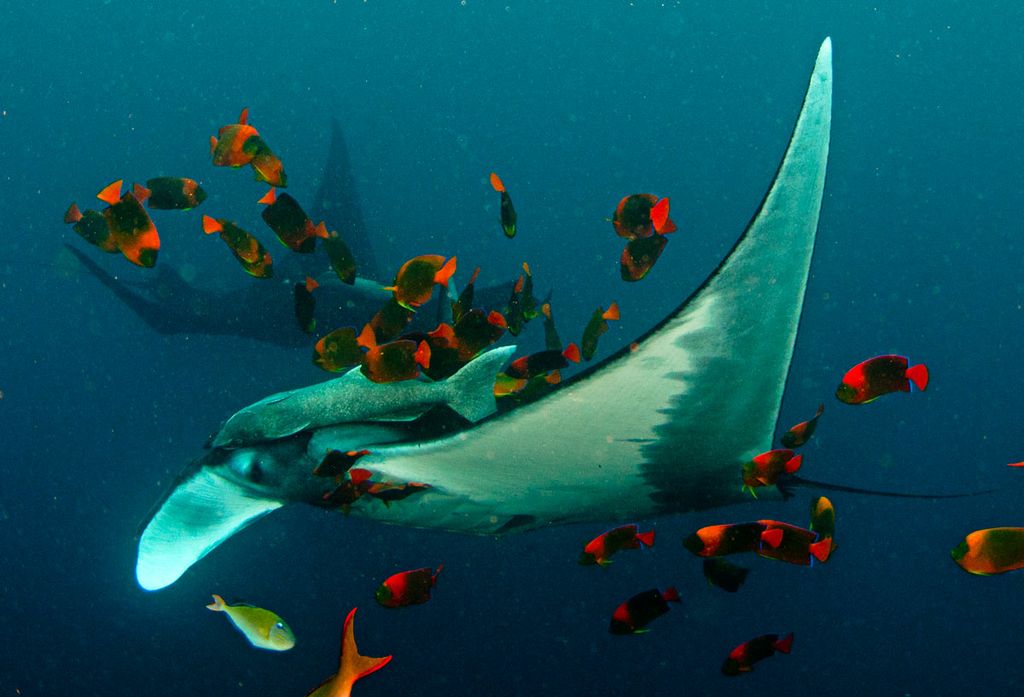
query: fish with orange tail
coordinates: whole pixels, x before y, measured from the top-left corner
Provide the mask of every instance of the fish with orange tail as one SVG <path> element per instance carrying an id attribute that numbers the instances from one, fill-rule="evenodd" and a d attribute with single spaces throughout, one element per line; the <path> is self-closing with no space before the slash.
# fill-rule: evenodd
<path id="1" fill-rule="evenodd" d="M 813 434 L 816 428 L 817 422 L 823 413 L 824 409 L 824 404 L 820 404 L 814 416 L 810 419 L 794 426 L 787 431 L 781 438 L 781 444 L 786 448 L 792 449 L 804 445 L 810 438 Z"/>
<path id="2" fill-rule="evenodd" d="M 117 180 L 106 187 L 97 194 L 97 198 L 109 205 L 102 212 L 107 224 L 111 238 L 126 259 L 139 266 L 150 268 L 156 264 L 160 241 L 156 227 L 143 206 L 133 191 L 127 191 L 121 196 L 122 180 Z"/>
<path id="3" fill-rule="evenodd" d="M 599 337 L 609 329 L 608 321 L 620 320 L 620 313 L 617 303 L 613 302 L 606 311 L 600 306 L 594 311 L 584 330 L 580 346 L 583 359 L 589 361 L 596 354 Z"/>
<path id="4" fill-rule="evenodd" d="M 951 551 L 952 560 L 969 573 L 979 575 L 996 575 L 1024 568 L 1024 527 L 998 527 L 978 530 L 971 533 Z"/>
<path id="5" fill-rule="evenodd" d="M 836 392 L 836 397 L 841 401 L 848 404 L 867 404 L 884 395 L 894 392 L 910 392 L 913 386 L 924 392 L 929 382 L 929 372 L 925 364 L 910 365 L 907 357 L 896 355 L 882 355 L 871 358 L 856 365 L 845 374 Z"/>
<path id="6" fill-rule="evenodd" d="M 145 190 L 146 194 L 140 200 L 144 199 L 147 206 L 152 209 L 167 210 L 181 210 L 186 211 L 196 207 L 206 200 L 207 194 L 195 180 L 189 178 L 173 177 L 155 177 L 147 180 Z"/>
<path id="7" fill-rule="evenodd" d="M 383 289 L 393 291 L 393 296 L 397 303 L 406 309 L 414 310 L 429 301 L 433 293 L 434 284 L 446 286 L 456 269 L 456 257 L 446 259 L 439 255 L 421 255 L 407 261 L 400 269 L 392 285 Z"/>
<path id="8" fill-rule="evenodd" d="M 669 240 L 664 236 L 678 230 L 675 224 L 669 217 L 669 198 L 659 199 L 651 194 L 634 194 L 623 198 L 618 205 L 612 219 L 613 226 L 618 235 L 629 240 L 621 255 L 620 264 L 620 276 L 625 281 L 640 281 L 651 270 L 663 251 Z"/>
<path id="9" fill-rule="evenodd" d="M 300 329 L 307 334 L 312 334 L 316 326 L 315 312 L 316 302 L 313 291 L 319 287 L 319 282 L 307 276 L 303 283 L 294 284 L 294 306 L 296 319 Z"/>
<path id="10" fill-rule="evenodd" d="M 430 600 L 432 588 L 436 585 L 438 576 L 443 568 L 443 563 L 434 571 L 430 568 L 422 568 L 395 574 L 386 579 L 377 589 L 375 593 L 375 599 L 382 606 L 390 609 L 425 603 Z"/>
<path id="11" fill-rule="evenodd" d="M 361 368 L 362 373 L 373 382 L 378 383 L 395 382 L 414 379 L 420 375 L 420 368 L 429 368 L 431 355 L 429 344 L 425 341 L 416 342 L 411 340 L 400 339 L 383 344 L 377 344 L 373 330 L 368 323 L 357 340 L 359 345 L 367 349 Z"/>
<path id="12" fill-rule="evenodd" d="M 358 650 L 354 635 L 354 618 L 357 608 L 353 608 L 346 617 L 343 627 L 338 671 L 320 685 L 307 693 L 306 697 L 350 697 L 353 685 L 357 681 L 381 669 L 393 659 L 391 655 L 377 658 L 361 655 Z"/>
<path id="13" fill-rule="evenodd" d="M 287 180 L 280 159 L 276 157 L 255 128 L 248 123 L 248 109 L 244 108 L 241 112 L 237 123 L 225 125 L 219 130 L 218 135 L 210 137 L 210 150 L 212 161 L 215 166 L 227 166 L 235 168 L 247 165 L 252 167 L 258 181 L 263 181 L 274 186 L 285 187 Z"/>
<path id="14" fill-rule="evenodd" d="M 282 244 L 299 253 L 305 254 L 314 253 L 317 238 L 328 238 L 329 234 L 324 224 L 315 225 L 297 201 L 287 193 L 278 194 L 272 189 L 257 202 L 267 206 L 261 213 L 262 218 L 274 232 Z"/>
<path id="15" fill-rule="evenodd" d="M 649 631 L 646 627 L 650 622 L 668 612 L 670 608 L 668 602 L 681 603 L 681 598 L 675 587 L 669 587 L 663 592 L 653 589 L 637 594 L 621 604 L 614 612 L 609 627 L 610 633 L 618 635 L 639 634 Z"/>
<path id="16" fill-rule="evenodd" d="M 338 372 L 344 369 L 361 365 L 365 355 L 363 348 L 359 343 L 355 329 L 351 327 L 344 327 L 332 331 L 318 340 L 314 347 L 313 358 L 313 363 L 324 370 L 330 372 Z"/>
<path id="17" fill-rule="evenodd" d="M 493 189 L 501 195 L 500 212 L 500 221 L 504 234 L 511 239 L 517 234 L 517 215 L 510 196 L 507 191 L 501 179 L 495 172 L 490 173 L 490 182 Z"/>
<path id="18" fill-rule="evenodd" d="M 221 239 L 227 246 L 246 273 L 257 278 L 271 278 L 273 274 L 272 260 L 269 254 L 258 240 L 252 235 L 231 221 L 219 219 L 204 215 L 202 219 L 203 230 L 207 234 L 219 233 Z"/>
<path id="19" fill-rule="evenodd" d="M 747 491 L 757 499 L 756 488 L 775 485 L 783 475 L 795 473 L 800 467 L 802 462 L 802 455 L 795 455 L 793 450 L 786 449 L 775 449 L 760 454 L 742 465 L 743 491 Z"/>
<path id="20" fill-rule="evenodd" d="M 72 203 L 67 210 L 64 217 L 64 223 L 73 225 L 73 230 L 87 242 L 108 253 L 119 253 L 116 241 L 110 231 L 107 221 L 103 214 L 98 211 L 88 209 L 83 213 L 76 204 Z"/>
<path id="21" fill-rule="evenodd" d="M 528 379 L 567 367 L 570 362 L 579 363 L 581 358 L 579 348 L 572 343 L 564 350 L 549 349 L 518 358 L 511 363 L 505 372 L 508 376 L 518 379 Z"/>
<path id="22" fill-rule="evenodd" d="M 612 563 L 611 558 L 617 552 L 630 549 L 636 549 L 653 546 L 655 537 L 654 529 L 641 534 L 638 524 L 629 524 L 614 528 L 596 537 L 586 544 L 577 563 L 584 565 L 592 565 L 596 564 L 604 567 Z"/>
<path id="23" fill-rule="evenodd" d="M 792 633 L 780 638 L 778 634 L 768 634 L 759 636 L 736 647 L 732 650 L 722 666 L 722 673 L 727 676 L 737 676 L 751 671 L 755 663 L 772 656 L 776 653 L 790 654 L 793 642 L 793 634 Z"/>

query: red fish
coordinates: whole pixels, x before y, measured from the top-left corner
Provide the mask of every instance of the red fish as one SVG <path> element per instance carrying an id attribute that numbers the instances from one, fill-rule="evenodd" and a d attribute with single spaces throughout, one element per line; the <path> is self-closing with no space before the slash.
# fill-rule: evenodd
<path id="1" fill-rule="evenodd" d="M 456 258 L 452 257 L 446 261 L 444 257 L 437 255 L 422 255 L 409 260 L 400 268 L 392 286 L 384 288 L 393 292 L 395 300 L 403 307 L 413 310 L 429 301 L 436 283 L 447 287 L 449 280 L 456 270 Z"/>
<path id="2" fill-rule="evenodd" d="M 262 218 L 275 233 L 282 244 L 299 253 L 307 254 L 315 251 L 316 237 L 325 238 L 329 236 L 324 225 L 316 226 L 295 199 L 287 193 L 277 195 L 273 189 L 258 201 L 268 206 L 262 212 Z"/>
<path id="3" fill-rule="evenodd" d="M 226 125 L 219 129 L 218 136 L 210 138 L 210 151 L 214 166 L 240 167 L 251 163 L 259 145 L 262 141 L 257 130 L 247 123 L 248 109 L 244 108 L 241 112 L 237 123 Z"/>
<path id="4" fill-rule="evenodd" d="M 816 532 L 786 523 L 770 520 L 757 521 L 765 526 L 757 552 L 762 557 L 797 565 L 808 566 L 813 565 L 815 560 L 824 563 L 829 559 L 833 546 L 831 537 L 823 537 Z"/>
<path id="5" fill-rule="evenodd" d="M 722 667 L 722 673 L 727 676 L 737 676 L 752 670 L 755 663 L 771 656 L 777 652 L 789 654 L 793 643 L 793 634 L 791 633 L 781 638 L 776 634 L 770 634 L 759 636 L 738 646 L 732 650 Z"/>
<path id="6" fill-rule="evenodd" d="M 590 565 L 597 564 L 603 567 L 611 564 L 611 556 L 620 551 L 630 549 L 636 549 L 653 546 L 655 535 L 653 530 L 640 534 L 638 524 L 630 524 L 617 527 L 602 534 L 587 543 L 579 559 L 580 565 Z"/>
<path id="7" fill-rule="evenodd" d="M 355 258 L 348 246 L 335 230 L 325 236 L 321 234 L 321 228 L 325 231 L 325 224 L 323 220 L 318 227 L 316 234 L 323 238 L 323 245 L 328 255 L 332 268 L 341 281 L 349 285 L 355 285 L 357 268 Z"/>
<path id="8" fill-rule="evenodd" d="M 475 283 L 480 271 L 479 265 L 474 271 L 470 280 L 460 293 L 458 299 L 451 303 L 453 323 L 457 323 L 463 315 L 471 310 L 473 302 L 475 290 Z"/>
<path id="9" fill-rule="evenodd" d="M 324 477 L 332 477 L 339 478 L 350 470 L 358 460 L 371 452 L 367 450 L 352 450 L 345 452 L 331 448 L 325 455 L 323 459 L 320 463 L 313 471 L 313 476 Z"/>
<path id="10" fill-rule="evenodd" d="M 346 617 L 343 627 L 338 671 L 316 688 L 309 692 L 305 697 L 350 697 L 353 684 L 360 679 L 384 667 L 393 659 L 391 655 L 379 658 L 370 657 L 359 654 L 354 635 L 354 618 L 357 608 L 353 608 Z"/>
<path id="11" fill-rule="evenodd" d="M 422 493 L 431 488 L 430 485 L 417 482 L 408 482 L 399 484 L 391 482 L 373 482 L 366 487 L 365 494 L 383 502 L 387 507 L 393 502 L 402 500 L 414 494 Z"/>
<path id="12" fill-rule="evenodd" d="M 228 247 L 246 272 L 256 278 L 271 278 L 273 274 L 272 259 L 260 242 L 252 235 L 231 221 L 215 219 L 205 214 L 202 218 L 203 231 L 207 234 L 219 233 L 220 237 Z"/>
<path id="13" fill-rule="evenodd" d="M 654 234 L 663 235 L 677 231 L 675 223 L 669 218 L 669 198 L 659 199 L 651 194 L 634 194 L 622 198 L 613 215 L 612 222 L 616 232 L 621 237 L 632 240 L 650 237 Z"/>
<path id="14" fill-rule="evenodd" d="M 425 603 L 430 600 L 432 588 L 436 585 L 437 578 L 443 567 L 442 563 L 435 572 L 430 568 L 424 568 L 398 573 L 391 576 L 382 583 L 375 592 L 375 598 L 380 605 L 386 608 L 396 608 Z"/>
<path id="15" fill-rule="evenodd" d="M 513 378 L 522 379 L 527 379 L 567 367 L 570 361 L 577 364 L 580 360 L 580 350 L 575 344 L 571 344 L 564 350 L 546 350 L 518 358 L 511 363 L 505 373 Z"/>
<path id="16" fill-rule="evenodd" d="M 683 540 L 683 546 L 695 555 L 703 557 L 715 557 L 738 553 L 752 552 L 757 550 L 761 543 L 762 537 L 766 530 L 766 526 L 760 522 L 715 525 L 703 527 Z"/>
<path id="17" fill-rule="evenodd" d="M 799 468 L 802 462 L 802 455 L 795 455 L 793 451 L 788 449 L 777 449 L 760 454 L 742 466 L 743 491 L 748 491 L 756 498 L 755 488 L 759 487 L 775 485 L 782 475 L 795 473 Z"/>
<path id="18" fill-rule="evenodd" d="M 674 587 L 669 587 L 663 593 L 653 589 L 637 594 L 623 603 L 614 611 L 609 628 L 610 633 L 618 635 L 633 634 L 639 634 L 648 631 L 645 625 L 669 611 L 668 602 L 682 602 L 678 592 Z"/>
<path id="19" fill-rule="evenodd" d="M 909 366 L 909 361 L 906 357 L 897 355 L 882 355 L 867 360 L 851 368 L 844 376 L 836 392 L 837 399 L 848 404 L 867 404 L 885 394 L 899 391 L 910 392 L 912 385 L 923 391 L 927 388 L 930 373 L 924 364 Z"/>
<path id="20" fill-rule="evenodd" d="M 790 449 L 802 446 L 807 442 L 814 433 L 818 420 L 823 413 L 824 409 L 824 404 L 820 404 L 813 418 L 807 421 L 802 422 L 789 429 L 781 438 L 781 442 L 784 447 Z"/>
<path id="21" fill-rule="evenodd" d="M 84 214 L 79 210 L 76 204 L 72 203 L 65 214 L 64 223 L 73 225 L 73 230 L 86 241 L 108 253 L 115 253 L 119 252 L 116 241 L 111 233 L 107 220 L 102 213 L 94 210 L 86 210 Z"/>
<path id="22" fill-rule="evenodd" d="M 108 207 L 102 212 L 113 240 L 126 259 L 139 266 L 150 268 L 156 264 L 160 243 L 159 235 L 156 228 L 145 209 L 131 190 L 119 195 L 123 180 L 117 180 L 100 191 L 96 198 L 108 203 Z"/>
<path id="23" fill-rule="evenodd" d="M 382 383 L 401 381 L 418 377 L 420 367 L 427 368 L 430 363 L 430 347 L 424 340 L 418 344 L 414 341 L 401 339 L 383 344 L 377 344 L 372 328 L 367 324 L 358 339 L 360 345 L 368 349 L 361 367 L 362 373 L 373 382 Z"/>
<path id="24" fill-rule="evenodd" d="M 1024 568 L 1024 527 L 998 527 L 973 531 L 956 547 L 951 552 L 952 558 L 961 568 L 970 573 L 980 575 L 989 575 L 1000 574 Z"/>
<path id="25" fill-rule="evenodd" d="M 490 182 L 494 190 L 501 194 L 500 222 L 505 235 L 511 239 L 516 235 L 517 229 L 517 215 L 510 197 L 501 179 L 497 174 L 492 172 L 490 175 Z"/>
<path id="26" fill-rule="evenodd" d="M 525 324 L 538 315 L 538 300 L 533 294 L 533 278 L 528 264 L 524 262 L 522 266 L 523 274 L 517 279 L 508 303 L 502 313 L 507 321 L 509 333 L 514 336 L 518 336 Z"/>
<path id="27" fill-rule="evenodd" d="M 333 489 L 326 492 L 322 495 L 320 505 L 332 508 L 338 507 L 347 514 L 350 506 L 365 494 L 367 484 L 372 476 L 371 472 L 365 469 L 353 467 L 347 471 L 348 479 L 344 479 L 344 475 L 341 475 L 342 480 L 340 484 Z"/>

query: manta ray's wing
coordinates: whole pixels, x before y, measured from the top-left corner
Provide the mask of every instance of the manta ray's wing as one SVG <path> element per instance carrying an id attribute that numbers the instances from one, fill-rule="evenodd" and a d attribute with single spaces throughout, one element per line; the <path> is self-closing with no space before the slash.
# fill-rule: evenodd
<path id="1" fill-rule="evenodd" d="M 391 522 L 487 533 L 551 522 L 634 516 L 657 512 L 706 508 L 740 500 L 740 464 L 770 446 L 794 347 L 813 249 L 825 177 L 831 117 L 831 45 L 828 39 L 821 46 L 794 132 L 771 187 L 741 238 L 727 257 L 694 294 L 644 337 L 539 401 L 485 421 L 454 437 L 412 445 L 383 447 L 360 464 L 388 480 L 428 482 L 434 489 L 401 505 L 356 509 L 352 512 Z"/>

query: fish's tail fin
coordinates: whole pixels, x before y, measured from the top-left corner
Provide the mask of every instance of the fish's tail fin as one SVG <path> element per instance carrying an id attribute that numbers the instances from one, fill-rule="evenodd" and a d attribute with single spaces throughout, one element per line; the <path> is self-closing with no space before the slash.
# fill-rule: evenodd
<path id="1" fill-rule="evenodd" d="M 212 595 L 214 602 L 207 605 L 207 609 L 220 612 L 225 610 L 227 606 L 225 602 L 222 597 L 216 594 Z"/>
<path id="2" fill-rule="evenodd" d="M 926 364 L 917 364 L 906 369 L 905 375 L 919 391 L 925 391 L 929 382 L 929 372 Z"/>
<path id="3" fill-rule="evenodd" d="M 790 633 L 782 638 L 777 640 L 774 645 L 775 650 L 788 655 L 791 651 L 794 637 L 793 633 Z"/>
<path id="4" fill-rule="evenodd" d="M 515 349 L 514 345 L 490 350 L 476 357 L 446 381 L 447 400 L 452 409 L 461 416 L 474 423 L 495 412 L 496 404 L 494 393 L 494 384 L 496 376 Z"/>

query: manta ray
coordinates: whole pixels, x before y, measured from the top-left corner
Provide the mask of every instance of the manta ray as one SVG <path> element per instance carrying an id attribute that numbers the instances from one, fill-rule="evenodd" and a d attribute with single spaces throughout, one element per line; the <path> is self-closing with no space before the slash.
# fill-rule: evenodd
<path id="1" fill-rule="evenodd" d="M 328 450 L 369 450 L 357 464 L 382 481 L 426 483 L 430 488 L 390 505 L 364 497 L 353 504 L 349 514 L 395 524 L 481 534 L 499 534 L 561 523 L 624 519 L 717 508 L 742 501 L 740 465 L 771 446 L 794 349 L 815 241 L 829 152 L 832 93 L 831 41 L 827 38 L 820 47 L 791 139 L 765 197 L 731 251 L 692 294 L 647 333 L 598 364 L 573 376 L 538 400 L 499 413 L 492 402 L 493 378 L 512 348 L 497 348 L 479 355 L 448 381 L 459 381 L 459 390 L 367 383 L 357 372 L 343 375 L 336 386 L 316 386 L 269 397 L 229 419 L 215 447 L 189 465 L 147 520 L 138 541 L 137 580 L 143 589 L 165 588 L 230 536 L 274 510 L 298 501 L 322 506 L 326 480 L 312 474 Z M 434 428 L 438 412 L 454 415 L 455 428 Z"/>

